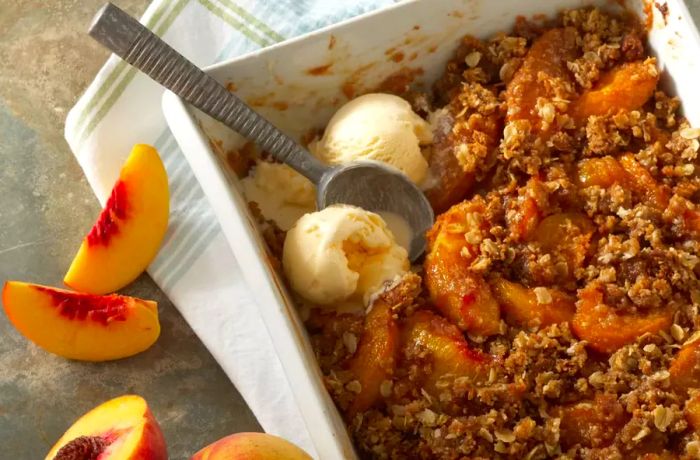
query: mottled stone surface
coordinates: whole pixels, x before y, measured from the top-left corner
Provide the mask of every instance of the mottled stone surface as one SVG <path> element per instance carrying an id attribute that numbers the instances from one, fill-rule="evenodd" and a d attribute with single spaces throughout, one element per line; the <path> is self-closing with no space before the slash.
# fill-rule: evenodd
<path id="1" fill-rule="evenodd" d="M 0 281 L 15 279 L 60 286 L 63 275 L 84 235 L 91 226 L 99 211 L 99 206 L 63 138 L 63 126 L 66 113 L 106 59 L 107 53 L 84 34 L 91 17 L 105 0 L 0 0 Z M 173 306 L 148 277 L 144 275 L 124 293 L 159 301 L 162 335 L 152 348 L 133 358 L 110 363 L 83 363 L 70 361 L 48 354 L 30 343 L 14 330 L 4 315 L 0 312 L 0 459 L 41 459 L 67 427 L 84 412 L 107 399 L 129 392 L 146 397 L 163 429 L 172 459 L 185 459 L 205 445 L 232 432 L 260 430 L 259 425 L 231 383 Z M 140 15 L 147 5 L 147 0 L 115 1 L 132 14 Z"/>

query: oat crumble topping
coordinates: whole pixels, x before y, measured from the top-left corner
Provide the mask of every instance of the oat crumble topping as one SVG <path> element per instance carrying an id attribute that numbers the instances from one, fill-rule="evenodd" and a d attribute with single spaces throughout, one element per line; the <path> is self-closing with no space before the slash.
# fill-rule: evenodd
<path id="1" fill-rule="evenodd" d="M 629 18 L 587 8 L 562 12 L 556 19 L 533 22 L 518 20 L 512 34 L 503 33 L 486 40 L 465 37 L 430 94 L 412 95 L 430 117 L 435 139 L 429 153 L 431 171 L 440 181 L 426 193 L 439 216 L 428 236 L 429 246 L 423 266 L 377 296 L 366 315 L 312 310 L 306 323 L 328 390 L 344 417 L 362 458 L 410 459 L 663 459 L 700 458 L 700 283 L 700 226 L 698 158 L 700 129 L 690 127 L 679 114 L 680 102 L 659 89 L 656 60 L 647 57 L 643 27 Z M 273 256 L 280 253 L 283 234 L 267 221 L 265 234 Z"/>

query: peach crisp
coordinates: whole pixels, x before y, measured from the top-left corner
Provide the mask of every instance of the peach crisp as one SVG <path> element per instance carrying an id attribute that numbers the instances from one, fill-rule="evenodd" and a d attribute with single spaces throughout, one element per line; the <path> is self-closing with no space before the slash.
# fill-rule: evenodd
<path id="1" fill-rule="evenodd" d="M 700 241 L 700 215 L 695 204 L 700 196 L 699 129 L 692 129 L 679 114 L 680 102 L 659 88 L 660 71 L 654 58 L 647 55 L 644 28 L 631 18 L 588 8 L 566 11 L 545 23 L 519 20 L 512 32 L 481 40 L 466 36 L 430 92 L 401 94 L 432 126 L 432 143 L 422 146 L 432 181 L 424 189 L 437 214 L 424 259 L 413 270 L 385 283 L 360 312 L 310 305 L 307 326 L 328 389 L 347 424 L 362 458 L 393 459 L 669 459 L 700 458 Z"/>

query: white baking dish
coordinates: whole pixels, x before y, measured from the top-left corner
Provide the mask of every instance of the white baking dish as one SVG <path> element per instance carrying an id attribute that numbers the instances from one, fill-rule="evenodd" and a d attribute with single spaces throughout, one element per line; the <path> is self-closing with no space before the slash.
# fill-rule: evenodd
<path id="1" fill-rule="evenodd" d="M 284 131 L 298 138 L 313 128 L 323 127 L 336 108 L 345 101 L 349 88 L 359 93 L 376 85 L 394 72 L 405 68 L 423 70 L 415 82 L 429 84 L 443 71 L 445 63 L 463 35 L 470 34 L 483 38 L 511 28 L 516 16 L 551 15 L 562 9 L 594 4 L 610 7 L 612 1 L 550 0 L 420 0 L 406 2 L 207 68 L 208 72 L 220 81 L 234 84 L 236 93 L 253 105 Z M 229 130 L 188 106 L 168 91 L 163 97 L 163 107 L 168 124 L 214 209 L 228 241 L 243 270 L 274 343 L 320 458 L 325 459 L 355 458 L 353 448 L 340 416 L 326 391 L 303 325 L 282 282 L 268 262 L 265 246 L 241 193 L 238 180 L 228 168 L 225 160 L 211 149 L 209 139 L 221 140 L 225 150 L 240 145 L 242 140 Z M 650 36 L 650 44 L 664 72 L 665 84 L 685 102 L 685 114 L 695 127 L 700 123 L 700 104 L 695 104 L 700 73 L 697 58 L 700 54 L 700 37 L 682 0 L 667 0 L 668 11 L 665 16 L 653 7 L 654 23 Z M 642 0 L 628 3 L 628 7 L 641 16 L 644 10 Z"/>

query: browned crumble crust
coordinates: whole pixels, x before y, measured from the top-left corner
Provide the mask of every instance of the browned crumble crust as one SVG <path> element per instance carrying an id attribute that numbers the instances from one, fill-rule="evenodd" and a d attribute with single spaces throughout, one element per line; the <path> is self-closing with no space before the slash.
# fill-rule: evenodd
<path id="1" fill-rule="evenodd" d="M 594 8 L 563 12 L 556 21 L 518 21 L 513 32 L 482 41 L 466 36 L 430 96 L 410 96 L 417 108 L 439 114 L 434 150 L 449 153 L 439 167 L 453 169 L 444 177 L 470 181 L 470 193 L 458 189 L 451 205 L 467 197 L 479 208 L 483 231 L 464 230 L 464 238 L 471 247 L 469 272 L 482 277 L 491 285 L 502 278 L 535 292 L 538 304 L 551 302 L 554 291 L 576 300 L 573 320 L 527 328 L 503 314 L 498 333 L 486 337 L 458 330 L 417 286 L 423 273 L 412 274 L 382 295 L 382 301 L 401 306 L 392 312 L 384 343 L 397 343 L 391 371 L 377 384 L 381 395 L 371 408 L 355 413 L 352 405 L 373 379 L 350 369 L 363 340 L 369 341 L 364 316 L 313 311 L 306 323 L 328 390 L 343 414 L 362 458 L 395 459 L 681 459 L 700 458 L 700 407 L 694 422 L 691 406 L 700 402 L 700 370 L 681 359 L 680 349 L 692 354 L 699 337 L 700 249 L 696 236 L 700 228 L 698 157 L 700 133 L 678 115 L 679 101 L 658 89 L 640 108 L 614 110 L 576 120 L 569 107 L 583 92 L 593 90 L 606 73 L 627 63 L 642 63 L 643 71 L 655 78 L 654 60 L 645 61 L 643 28 L 627 18 L 609 15 Z M 523 64 L 533 41 L 554 27 L 565 27 L 576 45 L 561 77 L 538 76 L 547 96 L 537 99 L 533 116 L 511 119 L 505 89 Z M 617 334 L 631 333 L 631 340 L 596 336 L 614 315 L 628 319 L 659 318 L 652 333 L 621 321 Z M 576 214 L 546 234 L 536 233 L 548 216 Z M 591 298 L 597 299 L 589 322 L 579 320 Z M 428 319 L 416 327 L 416 316 Z M 496 129 L 495 143 L 489 132 Z M 388 352 L 379 346 L 377 355 Z"/>
<path id="2" fill-rule="evenodd" d="M 279 228 L 275 222 L 271 220 L 265 219 L 256 202 L 249 202 L 248 206 L 252 214 L 258 225 L 258 228 L 262 235 L 267 247 L 269 259 L 273 267 L 281 273 L 283 248 L 286 232 Z"/>

